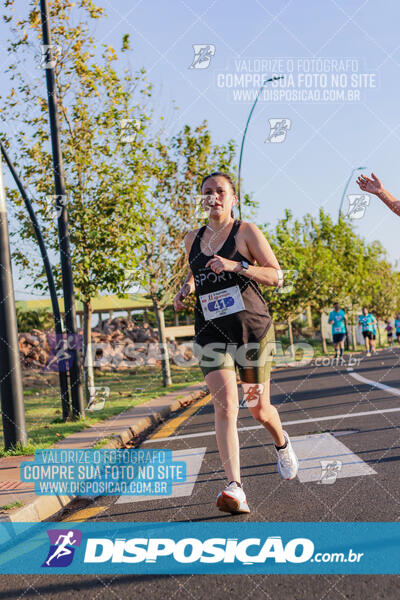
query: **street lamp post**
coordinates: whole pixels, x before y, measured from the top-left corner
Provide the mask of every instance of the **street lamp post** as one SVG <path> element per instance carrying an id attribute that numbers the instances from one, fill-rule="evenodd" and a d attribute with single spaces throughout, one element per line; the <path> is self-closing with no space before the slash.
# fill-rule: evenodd
<path id="1" fill-rule="evenodd" d="M 80 370 L 80 359 L 77 341 L 76 320 L 76 314 L 68 223 L 68 216 L 65 199 L 66 195 L 62 154 L 61 150 L 55 76 L 47 0 L 40 0 L 40 9 L 41 13 L 43 45 L 47 55 L 46 77 L 53 165 L 58 219 L 58 231 L 61 259 L 61 266 L 65 313 L 65 320 L 67 336 L 67 349 L 70 353 L 71 359 L 69 368 L 71 392 L 72 418 L 85 417 Z M 68 347 L 69 338 L 72 342 L 72 347 Z"/>
<path id="2" fill-rule="evenodd" d="M 53 273 L 40 227 L 31 203 L 27 194 L 19 178 L 2 142 L 0 140 L 0 150 L 18 188 L 24 201 L 32 223 L 41 254 L 46 275 L 51 299 L 55 328 L 55 333 L 59 340 L 62 340 L 63 334 L 62 324 Z M 62 355 L 57 354 L 57 361 L 58 365 L 60 389 L 63 420 L 67 420 L 70 415 L 70 407 L 67 372 L 67 363 Z"/>
<path id="3" fill-rule="evenodd" d="M 340 204 L 339 211 L 338 219 L 340 219 L 342 209 L 345 196 L 349 185 L 352 179 L 353 175 L 356 171 L 364 170 L 368 167 L 363 166 L 352 169 L 351 173 L 347 181 L 342 195 Z"/>
<path id="4" fill-rule="evenodd" d="M 2 162 L 0 157 L 0 396 L 5 450 L 11 450 L 18 444 L 25 446 L 27 442 L 24 407 L 22 376 L 18 340 L 17 323 L 11 265 L 11 256 L 10 252 L 6 202 L 2 171 Z"/>
<path id="5" fill-rule="evenodd" d="M 248 126 L 250 122 L 252 115 L 262 90 L 267 83 L 273 81 L 278 80 L 283 78 L 283 76 L 275 76 L 268 79 L 264 80 L 259 90 L 250 112 L 247 120 L 242 139 L 239 159 L 238 172 L 238 199 L 239 217 L 240 221 L 242 216 L 241 207 L 241 197 L 240 193 L 241 181 L 240 174 L 241 176 L 241 170 L 242 158 L 244 146 L 245 139 L 247 132 Z"/>

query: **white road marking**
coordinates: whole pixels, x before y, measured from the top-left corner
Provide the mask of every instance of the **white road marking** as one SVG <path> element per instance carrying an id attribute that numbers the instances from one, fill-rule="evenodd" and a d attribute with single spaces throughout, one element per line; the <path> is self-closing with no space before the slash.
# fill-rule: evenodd
<path id="1" fill-rule="evenodd" d="M 302 436 L 292 437 L 291 441 L 299 461 L 298 479 L 302 482 L 320 481 L 324 472 L 321 461 L 328 465 L 332 465 L 333 471 L 336 472 L 332 479 L 340 478 L 369 475 L 376 474 L 376 471 L 365 462 L 340 441 L 329 433 L 322 433 Z"/>
<path id="2" fill-rule="evenodd" d="M 174 461 L 184 461 L 186 464 L 186 481 L 181 483 L 172 484 L 172 494 L 167 496 L 163 495 L 145 496 L 134 495 L 130 496 L 126 495 L 120 496 L 115 504 L 130 503 L 171 498 L 191 495 L 206 451 L 206 447 L 200 447 L 202 448 L 197 448 L 172 451 L 172 457 Z"/>
<path id="3" fill-rule="evenodd" d="M 340 419 L 344 419 L 356 417 L 395 412 L 400 412 L 400 407 L 395 408 L 393 408 L 371 411 L 366 411 L 333 415 L 327 416 L 304 419 L 282 422 L 283 426 L 292 425 Z M 215 431 L 206 431 L 204 432 L 194 433 L 155 439 L 146 440 L 143 444 L 145 444 L 191 438 L 215 435 Z M 261 425 L 251 426 L 238 428 L 238 432 L 240 432 L 265 428 Z"/>
<path id="4" fill-rule="evenodd" d="M 357 429 L 350 429 L 348 430 L 344 430 L 331 432 L 331 435 L 335 436 L 333 437 L 338 437 L 346 435 L 350 435 L 355 433 L 359 433 L 359 430 Z"/>
<path id="5" fill-rule="evenodd" d="M 317 417 L 313 418 L 296 420 L 283 422 L 282 425 L 291 425 L 330 420 L 356 417 L 361 416 L 366 416 L 376 414 L 380 414 L 400 411 L 400 408 L 392 408 L 388 409 L 385 409 L 373 411 L 367 411 L 334 415 L 322 417 Z M 396 388 L 368 379 L 354 372 L 352 368 L 347 368 L 348 373 L 354 378 L 359 381 L 370 385 L 396 396 L 400 396 L 400 390 Z M 168 441 L 174 439 L 183 439 L 216 435 L 214 431 L 208 431 L 204 432 L 194 433 L 170 437 L 146 440 L 144 444 Z M 238 428 L 238 432 L 260 429 L 264 429 L 262 425 L 261 425 Z"/>
<path id="6" fill-rule="evenodd" d="M 368 384 L 372 386 L 397 396 L 400 396 L 400 390 L 376 381 L 368 379 L 359 374 L 355 372 L 350 372 L 349 368 L 348 370 L 350 375 L 355 379 L 363 383 Z"/>

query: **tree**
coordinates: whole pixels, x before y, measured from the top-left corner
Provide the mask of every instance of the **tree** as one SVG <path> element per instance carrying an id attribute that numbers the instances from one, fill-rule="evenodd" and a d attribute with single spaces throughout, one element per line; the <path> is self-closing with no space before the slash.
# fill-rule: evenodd
<path id="1" fill-rule="evenodd" d="M 305 292 L 302 275 L 306 268 L 307 253 L 302 231 L 302 224 L 298 221 L 294 221 L 291 211 L 285 209 L 285 216 L 279 220 L 274 229 L 267 225 L 261 226 L 284 272 L 284 287 L 279 290 L 265 289 L 265 296 L 270 305 L 271 314 L 274 320 L 281 321 L 289 319 L 299 311 L 305 300 Z"/>
<path id="2" fill-rule="evenodd" d="M 268 232 L 271 244 L 282 267 L 286 272 L 287 286 L 282 290 L 286 293 L 275 293 L 271 300 L 272 314 L 278 320 L 288 320 L 289 324 L 294 315 L 308 306 L 321 314 L 336 300 L 346 306 L 351 292 L 359 289 L 358 283 L 360 278 L 357 271 L 361 246 L 350 226 L 342 220 L 337 225 L 321 208 L 318 219 L 307 213 L 302 221 L 294 220 L 290 211 L 286 211 L 285 217 L 278 222 L 274 231 Z M 326 352 L 325 341 L 323 337 L 323 345 Z"/>
<path id="3" fill-rule="evenodd" d="M 287 321 L 289 334 L 290 346 L 293 353 L 293 340 L 292 319 L 301 309 L 305 302 L 304 296 L 305 292 L 300 275 L 305 270 L 306 246 L 303 239 L 301 225 L 298 221 L 294 221 L 291 211 L 285 209 L 285 216 L 279 220 L 274 230 L 266 225 L 261 227 L 270 243 L 284 273 L 284 284 L 283 288 L 274 289 L 266 288 L 263 294 L 269 306 L 270 312 L 274 321 Z"/>
<path id="4" fill-rule="evenodd" d="M 54 327 L 54 321 L 52 317 L 52 314 L 48 309 L 32 310 L 27 311 L 22 309 L 17 306 L 16 311 L 18 332 L 23 333 L 29 332 L 33 329 L 39 329 L 43 331 L 50 330 Z"/>
<path id="5" fill-rule="evenodd" d="M 278 222 L 275 229 L 265 226 L 264 230 L 283 269 L 288 271 L 289 287 L 284 294 L 265 291 L 265 297 L 270 303 L 273 317 L 277 320 L 290 320 L 301 308 L 308 304 L 321 314 L 337 300 L 353 317 L 353 341 L 355 345 L 355 315 L 362 305 L 367 304 L 378 318 L 385 318 L 399 309 L 399 285 L 400 277 L 388 260 L 384 249 L 379 242 L 367 243 L 354 232 L 351 222 L 341 217 L 338 223 L 334 223 L 329 215 L 320 209 L 318 219 L 307 213 L 301 221 L 294 220 L 290 211 L 285 211 L 285 217 Z"/>
<path id="6" fill-rule="evenodd" d="M 335 280 L 335 294 L 330 300 L 330 304 L 335 301 L 345 308 L 346 312 L 351 318 L 353 349 L 356 349 L 355 310 L 363 293 L 363 284 L 365 265 L 365 243 L 354 231 L 350 221 L 341 217 L 337 223 L 333 223 L 330 217 L 325 214 L 324 223 L 323 236 L 332 252 L 332 258 L 335 263 L 335 268 L 333 269 Z"/>
<path id="7" fill-rule="evenodd" d="M 398 314 L 396 313 L 400 313 L 400 272 L 396 271 L 395 270 L 392 274 L 393 296 L 394 308 L 393 313 Z"/>
<path id="8" fill-rule="evenodd" d="M 121 293 L 127 289 L 126 271 L 138 267 L 140 256 L 135 250 L 146 215 L 146 192 L 142 166 L 149 158 L 146 136 L 150 116 L 147 104 L 152 87 L 147 83 L 144 68 L 134 72 L 126 67 L 123 75 L 118 74 L 115 65 L 118 57 L 113 47 L 103 44 L 100 49 L 89 31 L 94 23 L 104 16 L 104 11 L 90 0 L 80 0 L 78 8 L 69 0 L 53 0 L 50 10 L 53 43 L 57 59 L 55 69 L 67 197 L 63 200 L 68 206 L 72 264 L 76 294 L 84 305 L 84 367 L 87 401 L 91 401 L 94 390 L 91 350 L 91 299 L 101 291 Z M 39 70 L 34 78 L 28 80 L 26 73 L 27 56 L 31 50 L 37 59 L 40 55 L 41 23 L 37 0 L 31 0 L 28 17 L 18 20 L 13 13 L 14 0 L 7 0 L 5 20 L 10 24 L 11 34 L 8 50 L 14 61 L 6 70 L 12 81 L 12 88 L 8 95 L 0 97 L 0 117 L 5 125 L 12 123 L 14 162 L 19 165 L 23 181 L 34 190 L 35 210 L 43 221 L 43 231 L 48 248 L 55 253 L 58 247 L 47 109 L 43 71 Z M 44 271 L 33 248 L 33 228 L 22 206 L 22 201 L 14 190 L 8 190 L 9 196 L 15 201 L 18 226 L 13 234 L 26 243 L 15 248 L 12 256 L 22 267 L 29 268 L 35 280 L 34 288 L 46 289 Z M 59 289 L 61 285 L 60 268 L 55 264 L 54 271 Z M 129 37 L 125 35 L 122 41 L 122 53 L 129 49 Z"/>

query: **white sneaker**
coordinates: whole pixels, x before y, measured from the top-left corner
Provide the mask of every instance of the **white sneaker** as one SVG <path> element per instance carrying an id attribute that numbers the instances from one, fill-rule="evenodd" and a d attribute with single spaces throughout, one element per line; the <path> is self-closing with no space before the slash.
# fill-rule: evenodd
<path id="1" fill-rule="evenodd" d="M 246 496 L 242 488 L 237 485 L 236 482 L 231 482 L 223 491 L 218 494 L 216 504 L 220 511 L 232 513 L 249 513 L 250 511 L 247 503 Z"/>
<path id="2" fill-rule="evenodd" d="M 284 479 L 289 480 L 295 478 L 297 474 L 298 470 L 298 460 L 296 455 L 291 444 L 289 436 L 286 431 L 283 431 L 283 434 L 287 442 L 287 446 L 279 451 L 275 449 L 278 459 L 277 464 L 278 472 Z"/>

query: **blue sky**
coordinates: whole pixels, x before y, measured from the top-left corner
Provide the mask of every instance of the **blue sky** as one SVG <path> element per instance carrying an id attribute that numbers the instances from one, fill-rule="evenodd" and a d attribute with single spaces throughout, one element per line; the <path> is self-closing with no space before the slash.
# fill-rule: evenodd
<path id="1" fill-rule="evenodd" d="M 195 125 L 207 118 L 214 141 L 221 143 L 232 137 L 239 145 L 252 101 L 243 99 L 240 82 L 233 88 L 222 87 L 240 73 L 270 77 L 272 68 L 280 68 L 285 76 L 282 99 L 260 98 L 248 130 L 242 168 L 243 187 L 260 203 L 257 222 L 274 224 L 288 207 L 299 218 L 307 212 L 316 214 L 322 206 L 336 218 L 343 189 L 352 169 L 365 164 L 368 175 L 373 169 L 389 190 L 400 198 L 400 171 L 397 158 L 400 147 L 399 103 L 400 47 L 397 27 L 400 20 L 400 4 L 392 0 L 377 2 L 361 0 L 314 0 L 300 1 L 249 0 L 245 3 L 233 0 L 163 2 L 152 0 L 128 2 L 121 0 L 98 0 L 107 12 L 107 18 L 97 25 L 96 38 L 119 49 L 121 36 L 130 33 L 132 49 L 130 60 L 133 68 L 145 67 L 150 81 L 154 84 L 157 109 L 166 115 L 166 129 L 173 134 L 185 123 Z M 354 221 L 355 229 L 369 241 L 377 239 L 383 243 L 394 263 L 399 257 L 397 236 L 400 220 L 373 195 L 363 217 Z M 291 124 L 282 143 L 268 143 L 269 119 L 288 119 Z M 210 45 L 214 53 L 207 68 L 190 68 L 194 55 L 193 44 Z M 320 96 L 327 90 L 333 94 L 342 93 L 337 100 L 322 101 Z M 342 88 L 332 89 L 332 74 L 340 72 Z M 293 101 L 293 89 L 307 93 L 307 100 Z M 23 16 L 27 3 L 18 1 L 16 11 Z M 354 177 L 347 193 L 358 194 Z M 246 89 L 258 90 L 253 78 Z M 0 33 L 6 36 L 6 26 L 1 23 Z M 290 68 L 295 86 L 290 88 Z M 21 282 L 16 282 L 16 290 L 23 290 Z M 29 277 L 24 276 L 24 283 L 29 288 Z M 29 297 L 17 291 L 16 298 Z M 312 77 L 312 88 L 304 87 Z M 179 110 L 171 109 L 174 100 Z"/>

